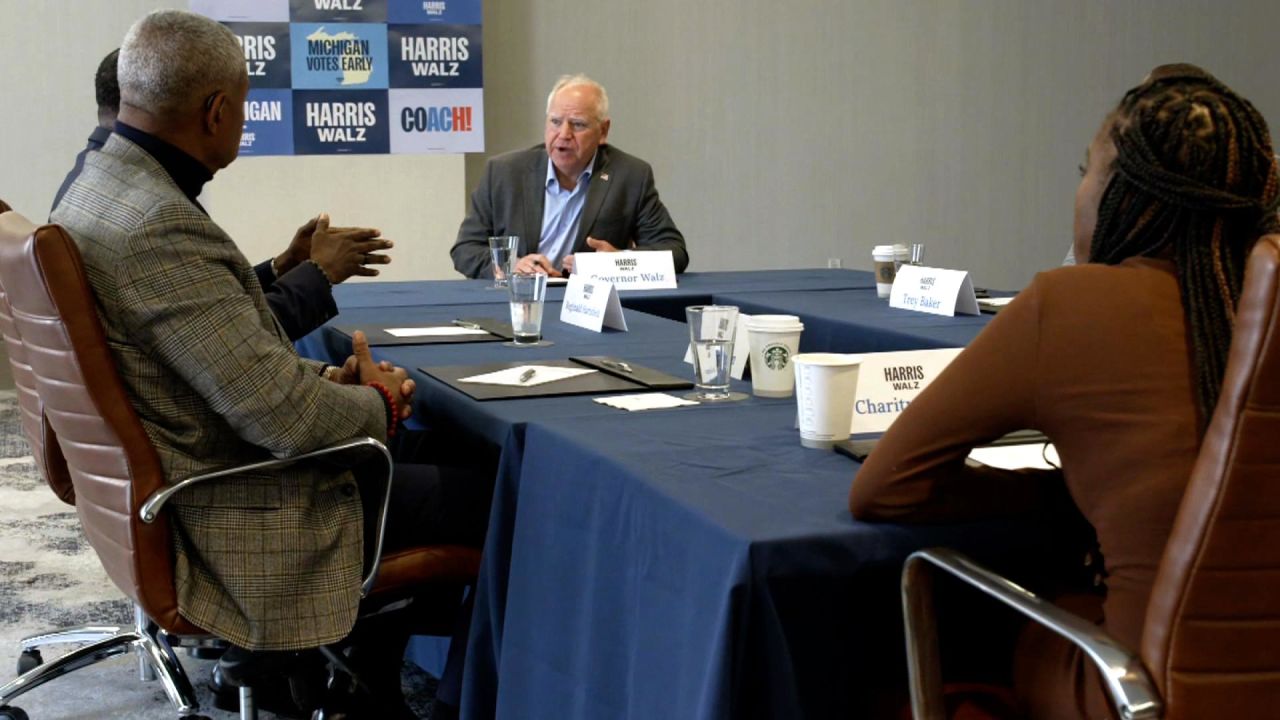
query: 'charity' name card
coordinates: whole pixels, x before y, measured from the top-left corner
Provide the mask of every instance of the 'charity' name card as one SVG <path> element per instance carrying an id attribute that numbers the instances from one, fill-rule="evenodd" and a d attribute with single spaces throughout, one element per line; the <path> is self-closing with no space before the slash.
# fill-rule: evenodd
<path id="1" fill-rule="evenodd" d="M 864 354 L 860 365 L 852 417 L 851 430 L 852 434 L 884 432 L 919 393 L 961 352 L 961 348 L 873 353 Z"/>
<path id="2" fill-rule="evenodd" d="M 570 278 L 567 284 L 561 310 L 560 321 L 600 333 L 604 326 L 627 332 L 627 326 L 616 288 L 611 282 L 587 279 L 575 272 Z"/>
<path id="3" fill-rule="evenodd" d="M 677 285 L 672 252 L 668 251 L 644 251 L 596 252 L 578 253 L 574 255 L 573 277 L 581 276 L 585 278 L 610 282 L 620 290 L 639 289 L 675 289 Z"/>
<path id="4" fill-rule="evenodd" d="M 948 316 L 959 314 L 978 315 L 979 309 L 971 279 L 966 271 L 942 269 L 904 264 L 898 268 L 890 296 L 890 307 Z"/>

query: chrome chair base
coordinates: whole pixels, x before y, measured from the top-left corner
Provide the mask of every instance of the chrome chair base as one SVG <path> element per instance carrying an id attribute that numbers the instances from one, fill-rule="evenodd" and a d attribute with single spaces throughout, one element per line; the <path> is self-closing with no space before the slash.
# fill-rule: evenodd
<path id="1" fill-rule="evenodd" d="M 133 651 L 138 653 L 140 678 L 144 681 L 159 679 L 169 699 L 182 717 L 200 710 L 193 686 L 173 649 L 173 645 L 185 646 L 189 640 L 172 638 L 142 614 L 135 612 L 135 626 L 82 626 L 66 628 L 25 638 L 20 643 L 24 657 L 29 658 L 34 654 L 37 664 L 0 688 L 0 707 L 6 706 L 14 699 L 43 684 L 103 660 Z M 83 643 L 83 645 L 47 662 L 40 661 L 38 648 L 48 644 Z M 257 720 L 251 693 L 241 692 L 241 720 Z M 190 641 L 195 647 L 206 648 L 219 641 L 193 637 Z"/>

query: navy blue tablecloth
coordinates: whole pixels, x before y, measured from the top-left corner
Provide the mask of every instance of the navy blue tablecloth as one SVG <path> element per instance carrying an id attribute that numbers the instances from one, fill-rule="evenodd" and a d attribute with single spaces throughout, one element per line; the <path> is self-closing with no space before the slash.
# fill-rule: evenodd
<path id="1" fill-rule="evenodd" d="M 692 367 L 682 362 L 689 342 L 685 324 L 637 312 L 627 314 L 629 332 L 608 331 L 598 333 L 559 322 L 560 302 L 549 302 L 544 309 L 543 337 L 555 343 L 549 347 L 513 348 L 499 342 L 373 347 L 374 357 L 406 368 L 419 387 L 415 395 L 415 422 L 434 428 L 453 428 L 501 449 L 513 427 L 521 430 L 529 419 L 611 414 L 619 411 L 594 403 L 589 396 L 477 401 L 421 372 L 420 367 L 563 359 L 571 356 L 610 355 L 692 380 Z M 401 327 L 446 323 L 456 318 L 487 317 L 509 320 L 507 305 L 461 305 L 342 308 L 339 318 L 296 343 L 301 354 L 339 365 L 351 352 L 350 339 L 334 326 L 378 328 Z M 738 388 L 749 392 L 749 383 Z"/>
<path id="2" fill-rule="evenodd" d="M 966 346 L 991 319 L 991 315 L 945 317 L 913 311 L 889 308 L 887 299 L 878 298 L 872 287 L 852 290 L 780 292 L 719 293 L 713 298 L 716 304 L 737 306 L 745 314 L 789 314 L 799 316 L 804 326 L 801 341 L 801 352 L 878 352 Z"/>
<path id="3" fill-rule="evenodd" d="M 600 718 L 848 718 L 877 713 L 886 688 L 902 686 L 904 669 L 897 580 L 904 557 L 917 548 L 939 545 L 958 547 L 996 566 L 1016 567 L 1041 554 L 1050 541 L 1045 524 L 1033 519 L 942 527 L 859 524 L 848 514 L 846 498 L 858 464 L 840 455 L 800 447 L 791 400 L 773 400 L 604 416 L 539 420 L 528 425 L 517 451 L 505 456 L 494 501 L 468 651 L 462 716 L 596 720 Z"/>
<path id="4" fill-rule="evenodd" d="M 559 323 L 555 302 L 547 306 L 543 333 L 555 346 L 524 350 L 493 343 L 374 347 L 375 356 L 408 368 L 418 384 L 415 416 L 433 429 L 460 433 L 502 454 L 468 649 L 463 712 L 464 718 L 654 718 L 859 717 L 869 713 L 878 690 L 901 682 L 904 667 L 897 590 L 900 562 L 912 549 L 939 544 L 957 546 L 999 566 L 1011 552 L 1035 553 L 1026 526 L 1045 531 L 1046 523 L 996 524 L 927 528 L 856 524 L 845 508 L 857 465 L 839 455 L 799 447 L 793 399 L 765 399 L 629 414 L 580 396 L 478 402 L 416 370 L 420 367 L 610 354 L 676 375 L 692 374 L 682 360 L 688 341 L 684 324 L 639 312 L 628 312 L 629 333 L 595 333 Z M 755 292 L 716 296 L 751 312 L 789 312 L 804 317 L 806 349 L 861 351 L 964 345 L 986 318 L 940 318 L 888 310 L 873 291 Z M 340 297 L 342 312 L 335 324 L 386 328 L 445 322 L 458 317 L 505 316 L 506 306 L 487 300 L 450 305 L 411 300 L 407 290 L 366 285 Z M 327 326 L 298 343 L 302 353 L 337 363 L 350 353 L 350 339 Z M 870 319 L 859 323 L 849 306 L 862 308 Z"/>
<path id="5" fill-rule="evenodd" d="M 691 305 L 710 304 L 715 294 L 725 292 L 799 290 L 819 291 L 874 287 L 873 274 L 867 271 L 832 269 L 803 269 L 798 270 L 686 273 L 678 277 L 678 288 L 665 290 L 626 290 L 619 294 L 624 307 L 677 320 L 684 321 L 684 307 Z M 491 290 L 492 280 L 448 280 L 357 283 L 345 283 L 334 288 L 335 299 L 343 312 L 354 308 L 489 304 L 507 302 L 506 290 Z M 548 301 L 558 302 L 563 299 L 564 287 L 548 287 Z"/>

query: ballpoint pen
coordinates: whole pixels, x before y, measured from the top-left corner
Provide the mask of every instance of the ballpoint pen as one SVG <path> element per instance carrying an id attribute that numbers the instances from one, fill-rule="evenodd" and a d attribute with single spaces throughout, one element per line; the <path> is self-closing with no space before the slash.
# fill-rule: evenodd
<path id="1" fill-rule="evenodd" d="M 483 329 L 478 324 L 456 319 L 451 321 L 453 325 L 464 329 L 481 330 Z"/>
<path id="2" fill-rule="evenodd" d="M 522 373 L 519 378 L 519 382 L 523 384 L 533 378 L 536 372 L 535 368 L 529 368 Z"/>
<path id="3" fill-rule="evenodd" d="M 606 367 L 628 373 L 633 373 L 634 371 L 628 363 L 621 361 L 603 360 L 599 363 Z"/>

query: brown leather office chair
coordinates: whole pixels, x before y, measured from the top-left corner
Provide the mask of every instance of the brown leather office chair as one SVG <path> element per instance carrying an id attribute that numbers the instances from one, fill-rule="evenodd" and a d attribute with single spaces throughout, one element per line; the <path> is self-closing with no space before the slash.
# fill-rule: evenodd
<path id="1" fill-rule="evenodd" d="M 1041 599 L 950 550 L 932 549 L 911 555 L 904 569 L 902 588 L 907 625 L 913 713 L 917 719 L 943 718 L 936 642 L 929 597 L 930 570 L 941 569 L 1026 615 L 1080 647 L 1100 672 L 1116 712 L 1123 718 L 1164 718 L 1275 717 L 1280 711 L 1280 492 L 1280 300 L 1280 234 L 1261 238 L 1250 255 L 1222 391 L 1170 534 L 1157 574 L 1145 621 L 1141 649 L 1125 649 L 1097 627 Z"/>
<path id="2" fill-rule="evenodd" d="M 78 668 L 136 648 L 143 659 L 144 675 L 159 675 L 169 698 L 183 715 L 198 711 L 197 699 L 172 647 L 217 641 L 179 615 L 174 580 L 170 530 L 163 507 L 169 498 L 193 485 L 250 470 L 271 468 L 337 453 L 345 460 L 361 452 L 384 461 L 386 483 L 390 482 L 390 456 L 380 442 L 364 437 L 287 459 L 257 462 L 170 483 L 164 476 L 157 455 L 143 429 L 116 370 L 77 249 L 70 237 L 57 225 L 35 226 L 14 212 L 0 214 L 0 282 L 11 310 L 12 330 L 26 358 L 41 406 L 75 489 L 76 507 L 84 532 L 113 582 L 136 606 L 133 628 L 76 628 L 23 640 L 24 658 L 48 642 L 86 642 L 90 643 L 45 664 L 37 654 L 31 668 L 0 689 L 0 718 L 23 718 L 21 711 L 6 704 L 24 692 Z M 362 588 L 365 598 L 400 598 L 433 583 L 465 582 L 474 578 L 480 561 L 478 549 L 450 546 L 412 548 L 382 558 L 381 545 L 387 498 L 385 484 L 371 564 Z M 252 692 L 241 690 L 242 715 L 253 715 Z"/>
<path id="3" fill-rule="evenodd" d="M 25 347 L 18 336 L 7 297 L 2 285 L 0 285 L 0 335 L 4 340 L 15 385 L 24 435 L 28 438 L 38 470 L 57 496 L 66 503 L 74 505 L 74 490 L 51 428 L 44 417 L 35 386 L 35 379 L 27 359 Z M 11 211 L 11 207 L 0 199 L 0 214 Z"/>

